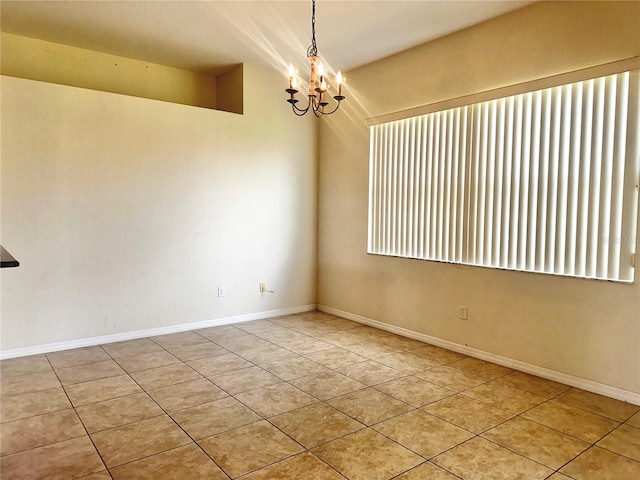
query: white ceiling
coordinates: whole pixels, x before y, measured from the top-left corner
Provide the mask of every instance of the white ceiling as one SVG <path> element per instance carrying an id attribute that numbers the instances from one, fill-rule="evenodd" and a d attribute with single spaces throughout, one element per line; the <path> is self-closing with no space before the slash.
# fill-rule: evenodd
<path id="1" fill-rule="evenodd" d="M 301 66 L 305 60 L 307 48 L 311 42 L 311 0 L 270 1 L 194 1 L 190 0 L 154 1 L 61 1 L 1 0 L 1 23 L 2 31 L 194 71 L 205 71 L 231 64 L 246 63 L 269 64 L 281 70 L 291 61 Z M 316 0 L 316 37 L 319 54 L 332 68 L 346 70 L 368 63 L 515 9 L 532 2 L 511 0 L 507 1 L 457 0 L 442 1 L 420 0 L 409 1 L 369 0 Z"/>

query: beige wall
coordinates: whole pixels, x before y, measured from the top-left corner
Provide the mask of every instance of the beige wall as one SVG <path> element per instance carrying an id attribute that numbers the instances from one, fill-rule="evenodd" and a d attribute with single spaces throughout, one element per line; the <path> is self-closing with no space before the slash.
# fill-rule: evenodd
<path id="1" fill-rule="evenodd" d="M 633 392 L 640 392 L 640 284 L 619 284 L 367 255 L 368 135 L 365 118 L 582 68 L 640 55 L 640 2 L 541 2 L 348 73 L 346 112 L 322 123 L 320 139 L 319 263 L 318 298 L 320 304 L 488 352 Z M 469 321 L 458 320 L 458 305 L 469 306 Z"/>
<path id="2" fill-rule="evenodd" d="M 2 269 L 1 349 L 11 349 L 300 306 L 316 303 L 317 174 L 315 126 L 311 120 L 295 118 L 285 106 L 281 88 L 284 79 L 279 73 L 244 65 L 245 107 L 242 115 L 5 76 L 1 78 L 2 243 L 21 263 L 20 268 Z M 260 295 L 259 282 L 265 282 L 274 295 Z M 217 286 L 226 286 L 226 297 L 217 299 Z"/>
<path id="3" fill-rule="evenodd" d="M 5 75 L 134 96 L 194 106 L 216 109 L 217 85 L 216 77 L 210 74 L 193 72 L 123 57 L 26 37 L 3 32 L 1 36 L 1 58 L 2 74 Z M 242 81 L 242 67 L 234 78 L 237 83 Z M 224 90 L 228 91 L 232 87 L 226 79 Z M 241 108 L 233 112 L 242 113 Z"/>
<path id="4" fill-rule="evenodd" d="M 216 108 L 220 110 L 236 113 L 243 113 L 243 65 L 238 65 L 223 73 L 216 76 Z"/>

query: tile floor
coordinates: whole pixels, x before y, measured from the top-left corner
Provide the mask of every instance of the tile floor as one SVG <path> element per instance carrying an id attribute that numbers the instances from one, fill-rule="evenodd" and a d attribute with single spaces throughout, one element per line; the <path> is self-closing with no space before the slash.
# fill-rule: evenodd
<path id="1" fill-rule="evenodd" d="M 4 361 L 1 365 L 1 476 L 4 480 L 21 479 L 172 479 L 319 480 L 518 479 L 637 480 L 640 476 L 640 407 L 565 386 L 324 313 L 307 313 Z"/>

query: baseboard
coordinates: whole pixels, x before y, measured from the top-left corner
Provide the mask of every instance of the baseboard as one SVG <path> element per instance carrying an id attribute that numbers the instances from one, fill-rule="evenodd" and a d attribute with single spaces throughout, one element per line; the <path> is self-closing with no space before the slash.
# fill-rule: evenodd
<path id="1" fill-rule="evenodd" d="M 315 304 L 240 315 L 196 322 L 154 328 L 80 339 L 4 350 L 0 350 L 0 360 L 53 352 L 130 340 L 198 329 L 237 323 L 305 312 L 315 310 L 317 306 Z"/>
<path id="2" fill-rule="evenodd" d="M 338 309 L 318 304 L 318 310 L 348 319 L 433 345 L 504 366 L 520 371 L 595 393 L 636 405 L 640 405 L 640 393 L 633 392 L 579 377 L 501 356 L 417 332 L 405 328 L 392 325 Z"/>

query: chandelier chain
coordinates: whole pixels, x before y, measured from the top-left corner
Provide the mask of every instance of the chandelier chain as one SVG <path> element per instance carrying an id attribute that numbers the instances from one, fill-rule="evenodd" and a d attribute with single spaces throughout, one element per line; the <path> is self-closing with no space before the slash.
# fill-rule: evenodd
<path id="1" fill-rule="evenodd" d="M 307 55 L 308 57 L 313 56 L 317 56 L 317 49 L 315 33 L 315 0 L 312 0 L 312 19 L 311 23 L 312 31 L 312 43 L 309 47 L 307 51 Z"/>

